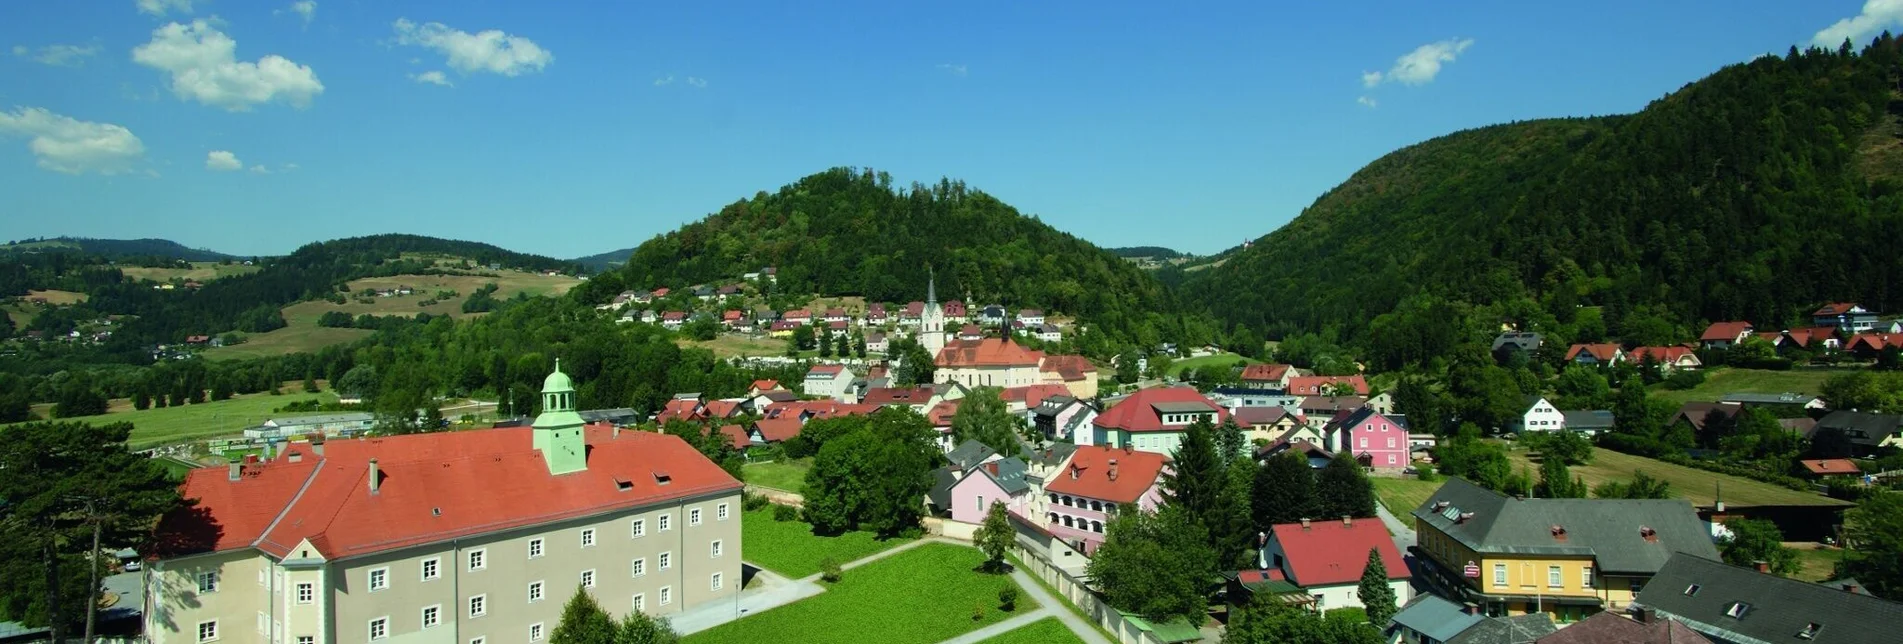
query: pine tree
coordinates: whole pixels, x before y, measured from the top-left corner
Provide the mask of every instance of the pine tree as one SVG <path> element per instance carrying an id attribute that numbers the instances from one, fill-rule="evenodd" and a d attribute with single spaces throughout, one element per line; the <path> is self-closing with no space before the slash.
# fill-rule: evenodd
<path id="1" fill-rule="evenodd" d="M 1249 455 L 1250 446 L 1246 434 L 1232 416 L 1224 419 L 1222 423 L 1216 427 L 1216 442 L 1220 455 L 1225 462 L 1234 462 L 1238 459 Z"/>
<path id="2" fill-rule="evenodd" d="M 1363 605 L 1369 622 L 1378 625 L 1385 625 L 1397 609 L 1397 600 L 1395 592 L 1389 584 L 1388 575 L 1378 549 L 1371 547 L 1356 595 Z"/>

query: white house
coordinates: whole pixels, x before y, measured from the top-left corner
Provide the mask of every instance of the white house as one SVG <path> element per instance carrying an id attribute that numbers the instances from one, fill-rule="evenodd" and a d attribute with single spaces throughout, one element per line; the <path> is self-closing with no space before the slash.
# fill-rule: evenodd
<path id="1" fill-rule="evenodd" d="M 845 402 L 851 385 L 856 376 L 849 368 L 840 364 L 815 364 L 808 370 L 803 381 L 803 390 L 806 396 L 822 396 Z"/>
<path id="2" fill-rule="evenodd" d="M 1515 432 L 1530 431 L 1556 431 L 1565 429 L 1565 417 L 1555 406 L 1543 397 L 1528 397 L 1527 406 L 1520 417 L 1513 421 L 1510 430 Z"/>
<path id="3" fill-rule="evenodd" d="M 1393 539 L 1379 519 L 1371 517 L 1357 519 L 1344 517 L 1332 520 L 1304 520 L 1299 523 L 1278 524 L 1262 537 L 1264 542 L 1259 552 L 1259 568 L 1279 570 L 1288 581 L 1300 587 L 1316 600 L 1315 610 L 1324 611 L 1347 607 L 1364 607 L 1358 596 L 1359 582 L 1372 549 L 1379 552 L 1397 603 L 1404 604 L 1410 599 L 1410 572 Z"/>

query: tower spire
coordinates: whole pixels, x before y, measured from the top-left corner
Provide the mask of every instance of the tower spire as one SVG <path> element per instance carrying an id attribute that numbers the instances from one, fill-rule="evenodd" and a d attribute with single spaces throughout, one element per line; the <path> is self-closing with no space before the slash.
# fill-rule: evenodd
<path id="1" fill-rule="evenodd" d="M 927 303 L 936 303 L 935 290 L 935 268 L 928 266 L 928 296 Z"/>

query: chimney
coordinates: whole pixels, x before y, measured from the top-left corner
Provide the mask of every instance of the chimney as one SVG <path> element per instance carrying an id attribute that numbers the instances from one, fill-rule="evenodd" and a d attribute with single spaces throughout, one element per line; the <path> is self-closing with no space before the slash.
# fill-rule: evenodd
<path id="1" fill-rule="evenodd" d="M 378 494 L 380 490 L 380 469 L 377 461 L 374 457 L 369 460 L 368 470 L 369 490 L 372 495 Z"/>
<path id="2" fill-rule="evenodd" d="M 1308 530 L 1311 526 L 1311 520 L 1304 516 L 1301 520 L 1301 525 L 1304 530 Z"/>
<path id="3" fill-rule="evenodd" d="M 1471 615 L 1480 615 L 1480 609 L 1478 604 L 1469 602 L 1467 603 L 1462 603 L 1461 610 L 1464 614 Z"/>
<path id="4" fill-rule="evenodd" d="M 1766 574 L 1770 573 L 1769 565 L 1767 561 L 1763 560 L 1753 560 L 1753 568 L 1759 573 Z"/>
<path id="5" fill-rule="evenodd" d="M 1341 518 L 1343 526 L 1349 528 L 1353 527 L 1352 518 L 1350 515 L 1342 515 Z"/>
<path id="6" fill-rule="evenodd" d="M 300 451 L 293 451 L 288 454 L 287 458 L 289 463 L 300 463 L 304 454 Z"/>
<path id="7" fill-rule="evenodd" d="M 310 437 L 310 443 L 313 454 L 320 457 L 324 455 L 325 435 L 320 432 Z"/>
<path id="8" fill-rule="evenodd" d="M 611 437 L 614 439 L 618 439 L 621 432 L 621 426 L 618 424 L 613 424 Z"/>
<path id="9" fill-rule="evenodd" d="M 1070 468 L 1070 475 L 1072 480 L 1080 479 L 1081 468 L 1075 465 Z"/>
<path id="10" fill-rule="evenodd" d="M 241 477 L 242 463 L 234 461 L 228 464 L 228 481 L 238 481 Z"/>
<path id="11" fill-rule="evenodd" d="M 1647 606 L 1639 609 L 1638 614 L 1638 622 L 1649 624 L 1657 622 L 1658 618 L 1655 608 Z"/>

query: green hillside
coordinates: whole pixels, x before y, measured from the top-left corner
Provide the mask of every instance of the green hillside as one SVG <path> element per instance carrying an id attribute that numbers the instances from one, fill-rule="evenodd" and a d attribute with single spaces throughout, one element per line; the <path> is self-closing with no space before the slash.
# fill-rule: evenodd
<path id="1" fill-rule="evenodd" d="M 188 261 L 210 262 L 233 258 L 233 256 L 205 249 L 194 249 L 170 240 L 158 239 L 137 239 L 133 240 L 60 237 L 60 238 L 13 241 L 0 246 L 0 253 L 21 252 L 41 252 L 53 250 L 68 250 L 115 259 L 128 258 L 161 258 Z"/>
<path id="2" fill-rule="evenodd" d="M 1898 45 L 1887 34 L 1862 53 L 1815 49 L 1733 65 L 1654 102 L 1636 115 L 1513 123 L 1460 132 L 1396 151 L 1369 165 L 1320 198 L 1293 221 L 1214 268 L 1189 274 L 1183 290 L 1225 321 L 1281 334 L 1335 330 L 1342 340 L 1363 346 L 1377 362 L 1398 365 L 1437 355 L 1469 331 L 1478 336 L 1502 322 L 1516 322 L 1551 332 L 1561 341 L 1619 337 L 1650 342 L 1684 341 L 1708 320 L 1746 319 L 1770 329 L 1794 323 L 1821 301 L 1857 301 L 1881 311 L 1903 310 L 1903 261 L 1893 249 L 1903 245 L 1903 201 L 1898 131 Z M 1604 318 L 1583 319 L 1578 310 L 1601 306 Z"/>

